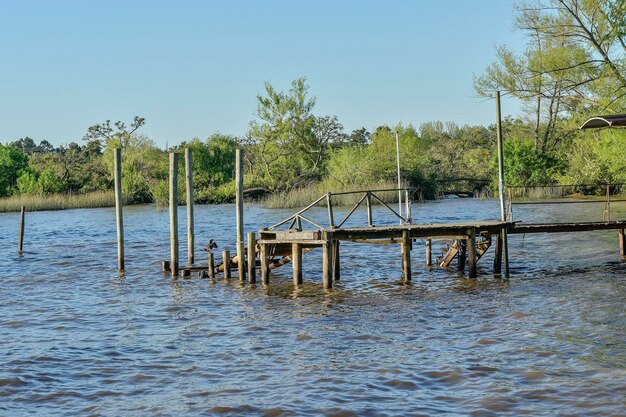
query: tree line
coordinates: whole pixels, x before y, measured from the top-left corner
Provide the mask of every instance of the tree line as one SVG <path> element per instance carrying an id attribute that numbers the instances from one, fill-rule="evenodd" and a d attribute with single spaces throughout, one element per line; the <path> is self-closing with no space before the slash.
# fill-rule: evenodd
<path id="1" fill-rule="evenodd" d="M 168 152 L 188 147 L 193 148 L 194 178 L 199 202 L 218 203 L 232 200 L 234 193 L 234 154 L 237 147 L 245 149 L 245 184 L 247 188 L 273 193 L 320 184 L 331 190 L 350 188 L 370 188 L 396 179 L 395 134 L 399 135 L 401 154 L 401 175 L 407 185 L 419 188 L 426 197 L 434 197 L 438 192 L 456 190 L 473 191 L 495 182 L 496 170 L 495 126 L 460 126 L 454 123 L 430 122 L 415 126 L 411 124 L 381 125 L 370 131 L 364 127 L 347 133 L 337 116 L 315 114 L 316 97 L 311 94 L 305 78 L 293 80 L 288 91 L 280 91 L 268 82 L 257 98 L 256 114 L 243 137 L 217 133 L 205 139 L 195 138 L 168 149 L 161 149 L 140 131 L 146 120 L 137 116 L 130 124 L 106 122 L 89 127 L 81 143 L 73 143 L 55 148 L 44 139 L 38 143 L 27 137 L 0 146 L 0 196 L 64 193 L 83 193 L 112 189 L 112 148 L 123 148 L 123 192 L 129 202 L 165 202 L 167 198 Z M 591 115 L 621 113 L 626 106 L 626 3 L 618 0 L 538 0 L 518 4 L 515 14 L 516 26 L 527 35 L 526 49 L 518 54 L 503 45 L 496 49 L 496 60 L 473 80 L 478 96 L 491 97 L 497 89 L 522 101 L 523 115 L 503 120 L 506 183 L 510 185 L 528 186 L 544 184 L 626 183 L 626 136 L 623 130 L 579 131 L 578 126 Z"/>

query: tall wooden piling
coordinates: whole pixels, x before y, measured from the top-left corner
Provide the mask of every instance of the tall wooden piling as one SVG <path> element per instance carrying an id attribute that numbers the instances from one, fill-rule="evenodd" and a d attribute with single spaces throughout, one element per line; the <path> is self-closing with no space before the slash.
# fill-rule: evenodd
<path id="1" fill-rule="evenodd" d="M 248 232 L 248 248 L 247 252 L 248 274 L 248 281 L 251 283 L 256 283 L 256 236 L 254 232 Z"/>
<path id="2" fill-rule="evenodd" d="M 426 244 L 425 242 L 426 250 L 426 266 L 432 266 L 432 240 L 430 239 L 426 239 Z"/>
<path id="3" fill-rule="evenodd" d="M 267 244 L 262 243 L 260 246 L 260 261 L 261 277 L 263 285 L 268 285 L 269 283 L 270 271 L 269 267 L 268 248 Z"/>
<path id="4" fill-rule="evenodd" d="M 341 275 L 340 254 L 340 241 L 338 240 L 334 240 L 333 247 L 333 281 L 335 282 L 339 282 L 340 280 Z"/>
<path id="5" fill-rule="evenodd" d="M 185 148 L 185 164 L 186 186 L 186 196 L 187 218 L 187 230 L 188 252 L 188 265 L 195 265 L 194 248 L 194 203 L 193 180 L 192 157 L 192 150 L 189 148 Z"/>
<path id="6" fill-rule="evenodd" d="M 223 266 L 224 278 L 226 279 L 230 279 L 231 277 L 231 264 L 230 251 L 228 250 L 224 250 L 222 254 L 223 256 Z"/>
<path id="7" fill-rule="evenodd" d="M 404 230 L 402 233 L 402 240 L 401 247 L 402 259 L 403 281 L 407 282 L 411 281 L 411 256 L 410 258 L 411 250 L 411 242 L 408 230 Z"/>
<path id="8" fill-rule="evenodd" d="M 620 255 L 622 259 L 626 259 L 626 236 L 625 229 L 620 229 L 619 232 L 619 237 Z"/>
<path id="9" fill-rule="evenodd" d="M 178 276 L 179 272 L 179 250 L 178 227 L 178 192 L 177 188 L 178 166 L 178 154 L 174 152 L 169 154 L 170 163 L 169 178 L 169 204 L 170 226 L 170 268 L 172 276 Z"/>
<path id="10" fill-rule="evenodd" d="M 20 222 L 19 232 L 18 247 L 18 253 L 20 256 L 23 252 L 23 241 L 24 237 L 25 221 L 25 207 L 23 206 L 21 207 Z"/>
<path id="11" fill-rule="evenodd" d="M 236 219 L 237 241 L 238 273 L 240 281 L 245 281 L 246 271 L 244 242 L 243 203 L 243 151 L 240 149 L 236 149 L 236 168 L 235 172 L 236 176 Z"/>
<path id="12" fill-rule="evenodd" d="M 214 255 L 212 252 L 208 252 L 208 268 L 207 266 L 208 272 L 208 277 L 211 279 L 215 279 L 215 268 Z"/>
<path id="13" fill-rule="evenodd" d="M 368 191 L 366 194 L 367 217 L 368 219 L 368 226 L 371 227 L 373 226 L 372 211 L 372 206 L 371 193 Z"/>
<path id="14" fill-rule="evenodd" d="M 499 233 L 496 237 L 494 252 L 493 270 L 494 276 L 500 276 L 502 271 L 502 233 Z"/>
<path id="15" fill-rule="evenodd" d="M 505 199 L 504 164 L 503 155 L 503 141 L 502 134 L 501 113 L 500 92 L 496 91 L 496 114 L 498 158 L 499 190 L 499 196 L 501 211 L 501 221 L 507 221 Z M 503 228 L 501 233 L 502 235 L 502 249 L 504 268 L 504 274 L 507 279 L 509 275 L 508 242 L 507 229 Z"/>
<path id="16" fill-rule="evenodd" d="M 475 232 L 472 228 L 472 230 L 468 230 L 467 235 L 467 248 L 468 268 L 469 278 L 476 278 L 477 274 L 476 265 L 477 260 L 476 259 L 477 255 L 476 248 Z"/>
<path id="17" fill-rule="evenodd" d="M 118 253 L 118 271 L 124 271 L 125 267 L 123 222 L 122 203 L 123 205 L 122 197 L 121 174 L 121 167 L 122 163 L 121 148 L 114 148 L 114 186 L 115 200 L 116 222 Z"/>
<path id="18" fill-rule="evenodd" d="M 332 195 L 329 191 L 326 196 L 327 201 L 327 205 L 329 220 L 329 226 L 331 229 L 335 228 L 334 223 L 334 216 L 332 202 L 331 195 Z"/>
<path id="19" fill-rule="evenodd" d="M 465 239 L 461 239 L 457 241 L 459 246 L 458 255 L 458 269 L 461 273 L 465 270 L 465 266 L 467 257 L 467 243 Z"/>
<path id="20" fill-rule="evenodd" d="M 298 243 L 292 243 L 292 261 L 293 281 L 294 285 L 301 285 L 303 281 L 302 276 L 302 244 Z"/>
<path id="21" fill-rule="evenodd" d="M 332 288 L 333 284 L 332 277 L 332 245 L 333 247 L 332 238 L 332 233 L 325 233 L 325 242 L 322 247 L 323 253 L 322 251 L 323 288 L 328 289 Z"/>

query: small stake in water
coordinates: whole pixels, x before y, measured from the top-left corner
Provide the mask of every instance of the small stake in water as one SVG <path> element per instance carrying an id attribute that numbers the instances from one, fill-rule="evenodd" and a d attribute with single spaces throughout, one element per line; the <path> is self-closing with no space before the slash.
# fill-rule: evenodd
<path id="1" fill-rule="evenodd" d="M 25 208 L 23 205 L 21 208 L 21 215 L 19 232 L 18 253 L 20 256 L 23 252 L 23 239 L 24 235 L 25 217 Z"/>

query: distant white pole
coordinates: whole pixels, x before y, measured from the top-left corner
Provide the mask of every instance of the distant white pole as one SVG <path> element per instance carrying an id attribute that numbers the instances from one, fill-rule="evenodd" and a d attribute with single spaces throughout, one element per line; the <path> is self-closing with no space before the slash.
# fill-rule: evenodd
<path id="1" fill-rule="evenodd" d="M 400 188 L 401 188 L 401 184 L 400 161 L 400 145 L 398 132 L 396 130 L 395 135 L 396 142 L 397 170 L 398 192 L 398 209 L 399 207 L 398 213 L 401 217 L 402 215 L 402 194 Z M 400 224 L 402 224 L 402 220 L 400 220 Z"/>

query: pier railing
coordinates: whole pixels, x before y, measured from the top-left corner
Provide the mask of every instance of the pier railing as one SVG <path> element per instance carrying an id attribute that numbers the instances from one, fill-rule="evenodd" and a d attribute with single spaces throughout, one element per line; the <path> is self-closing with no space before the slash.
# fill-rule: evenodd
<path id="1" fill-rule="evenodd" d="M 380 204 L 397 217 L 402 224 L 411 224 L 411 188 L 397 188 L 391 189 L 364 190 L 332 193 L 328 192 L 304 208 L 287 218 L 279 222 L 267 229 L 272 230 L 289 223 L 289 229 L 302 230 L 303 221 L 308 223 L 319 229 L 324 229 L 325 227 L 305 216 L 305 213 L 321 203 L 326 206 L 328 214 L 328 228 L 333 229 L 342 227 L 351 217 L 364 202 L 367 209 L 368 226 L 373 228 L 374 224 L 372 206 L 375 201 Z M 358 201 L 340 222 L 335 222 L 334 214 L 334 197 L 343 196 L 348 195 L 361 195 Z M 405 212 L 403 216 L 400 204 L 398 212 L 384 201 L 380 194 L 387 192 L 398 192 L 398 199 L 401 200 L 401 196 L 404 195 L 404 200 Z"/>

